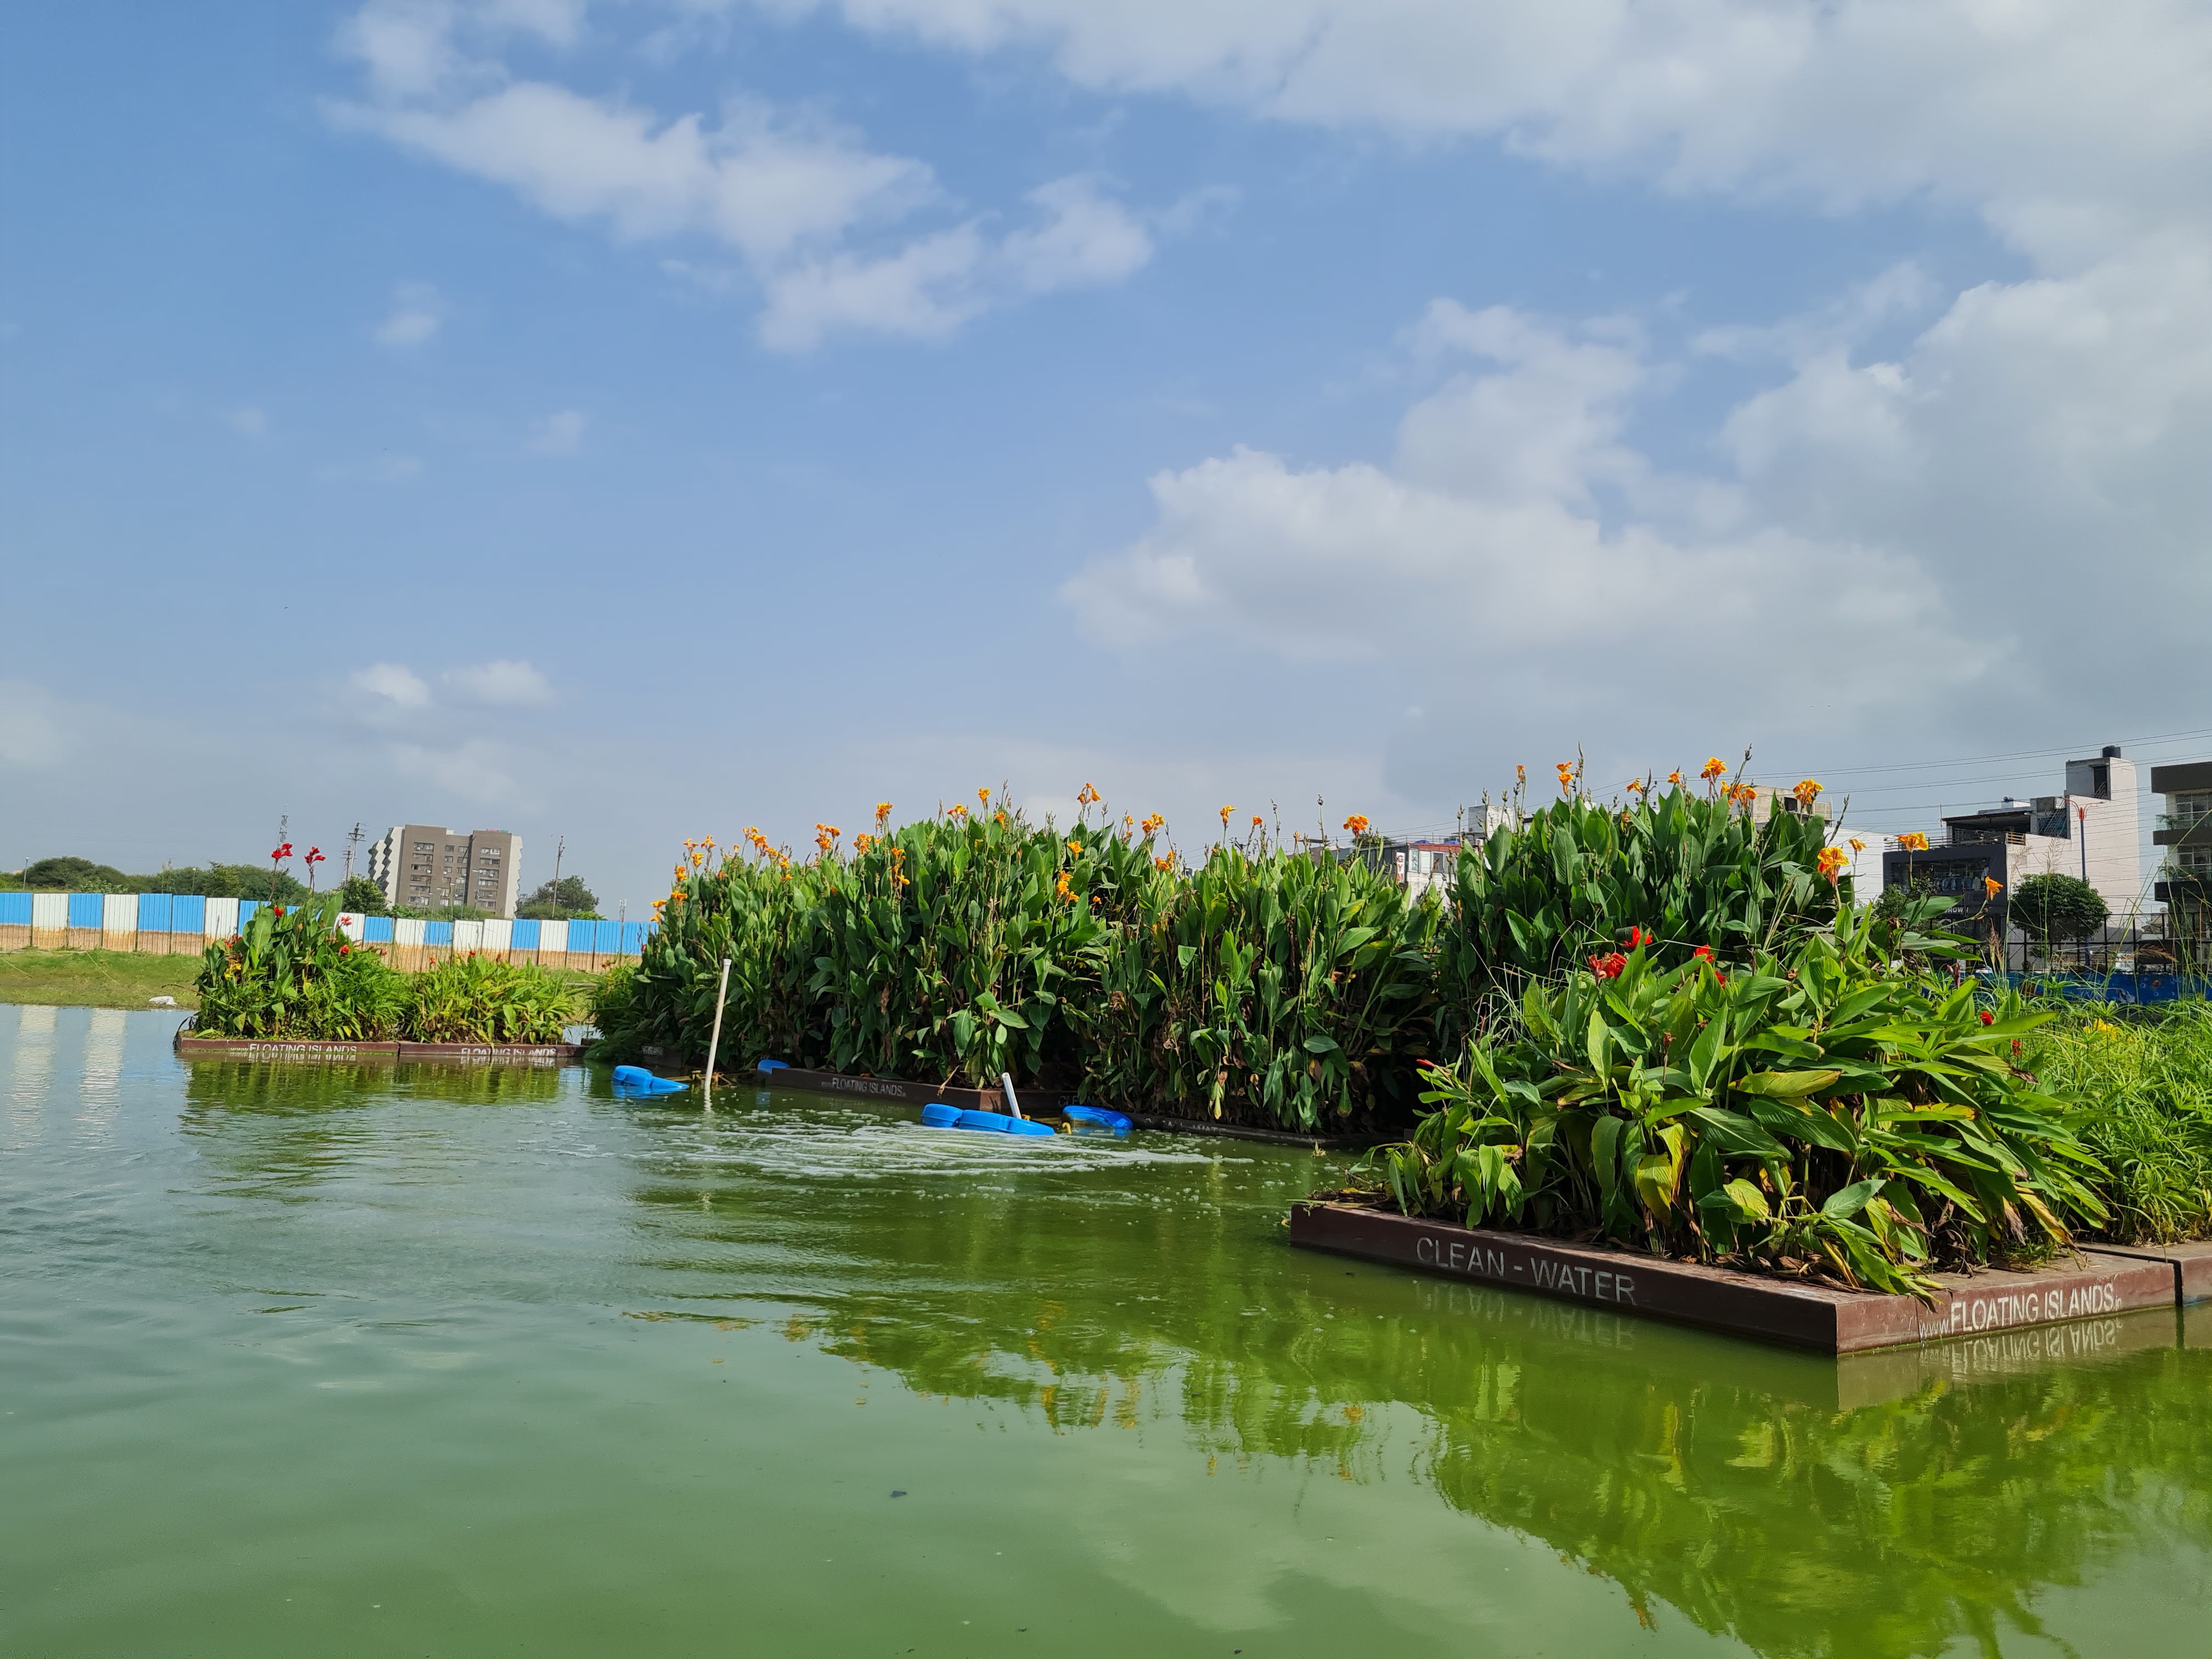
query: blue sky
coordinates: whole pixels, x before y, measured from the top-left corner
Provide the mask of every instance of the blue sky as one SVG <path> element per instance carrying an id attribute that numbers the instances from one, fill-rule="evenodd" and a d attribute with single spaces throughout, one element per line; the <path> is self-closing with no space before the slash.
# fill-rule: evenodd
<path id="1" fill-rule="evenodd" d="M 1062 813 L 1084 781 L 1200 842 L 1217 806 L 1423 827 L 1582 746 L 1605 781 L 1754 747 L 1761 775 L 1829 775 L 1869 829 L 1928 827 L 1936 807 L 2056 787 L 2057 750 L 2123 740 L 2146 760 L 2208 752 L 2212 416 L 2212 16 L 2185 6 L 1528 5 L 848 0 L 847 3 L 416 3 L 0 9 L 0 866 L 73 850 L 136 868 L 256 854 L 283 812 L 300 842 L 414 818 L 516 830 L 531 878 L 565 835 L 570 867 L 641 907 L 684 836 L 860 826 L 879 798 L 919 811 L 990 782 Z"/>

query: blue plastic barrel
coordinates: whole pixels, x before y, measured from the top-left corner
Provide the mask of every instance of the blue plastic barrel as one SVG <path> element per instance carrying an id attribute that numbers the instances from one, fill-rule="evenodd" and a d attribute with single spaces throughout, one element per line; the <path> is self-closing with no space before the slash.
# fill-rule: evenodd
<path id="1" fill-rule="evenodd" d="M 962 1109 L 939 1101 L 924 1103 L 921 1115 L 921 1121 L 926 1127 L 951 1127 L 958 1126 L 962 1114 Z"/>
<path id="2" fill-rule="evenodd" d="M 1108 1109 L 1074 1103 L 1063 1108 L 1063 1115 L 1078 1127 L 1103 1129 L 1115 1135 L 1125 1135 L 1130 1133 L 1133 1127 L 1132 1120 L 1125 1115 Z"/>

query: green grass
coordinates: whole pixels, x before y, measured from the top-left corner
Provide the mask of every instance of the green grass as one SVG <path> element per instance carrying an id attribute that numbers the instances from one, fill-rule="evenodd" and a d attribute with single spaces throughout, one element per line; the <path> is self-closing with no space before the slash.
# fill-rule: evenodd
<path id="1" fill-rule="evenodd" d="M 2124 1012 L 2098 1006 L 2070 1006 L 2033 1039 L 2025 1062 L 2048 1092 L 2077 1102 L 2086 1113 L 2081 1137 L 2111 1171 L 2101 1190 L 2113 1213 L 2106 1232 L 2117 1242 L 2145 1243 L 2212 1237 L 2212 1006 L 2193 1000 L 2156 1010 Z"/>
<path id="2" fill-rule="evenodd" d="M 198 954 L 169 956 L 100 951 L 26 950 L 0 953 L 0 1003 L 144 1008 L 152 996 L 173 995 L 181 1009 L 196 1009 L 198 1002 L 191 987 L 202 963 Z M 563 969 L 548 971 L 583 990 L 585 1001 L 604 975 Z"/>
<path id="3" fill-rule="evenodd" d="M 198 1006 L 191 986 L 202 963 L 198 954 L 166 956 L 102 951 L 25 950 L 0 953 L 0 1002 L 12 1003 L 144 1008 L 152 996 L 170 995 L 185 1009 Z"/>

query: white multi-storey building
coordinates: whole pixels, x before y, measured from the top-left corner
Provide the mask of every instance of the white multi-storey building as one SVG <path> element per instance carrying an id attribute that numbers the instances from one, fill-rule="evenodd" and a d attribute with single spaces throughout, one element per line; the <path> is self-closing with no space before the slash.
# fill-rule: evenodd
<path id="1" fill-rule="evenodd" d="M 493 915 L 512 917 L 517 906 L 520 837 L 502 830 L 487 830 L 463 832 L 422 824 L 395 825 L 370 848 L 367 872 L 396 908 L 436 908 L 461 903 Z"/>

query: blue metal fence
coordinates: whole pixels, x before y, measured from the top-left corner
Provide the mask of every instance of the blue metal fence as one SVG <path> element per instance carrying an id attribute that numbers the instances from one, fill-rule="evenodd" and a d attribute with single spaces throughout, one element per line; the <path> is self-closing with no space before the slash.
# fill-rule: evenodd
<path id="1" fill-rule="evenodd" d="M 394 938 L 394 919 L 389 916 L 369 915 L 363 918 L 363 939 L 365 943 L 391 944 Z"/>
<path id="2" fill-rule="evenodd" d="M 100 928 L 103 907 L 103 896 L 97 894 L 73 894 L 68 896 L 67 924 L 70 928 Z"/>
<path id="3" fill-rule="evenodd" d="M 516 919 L 512 925 L 510 943 L 512 950 L 535 951 L 538 948 L 541 923 L 538 918 Z"/>
<path id="4" fill-rule="evenodd" d="M 0 926 L 31 926 L 33 921 L 33 894 L 27 892 L 0 892 Z"/>

